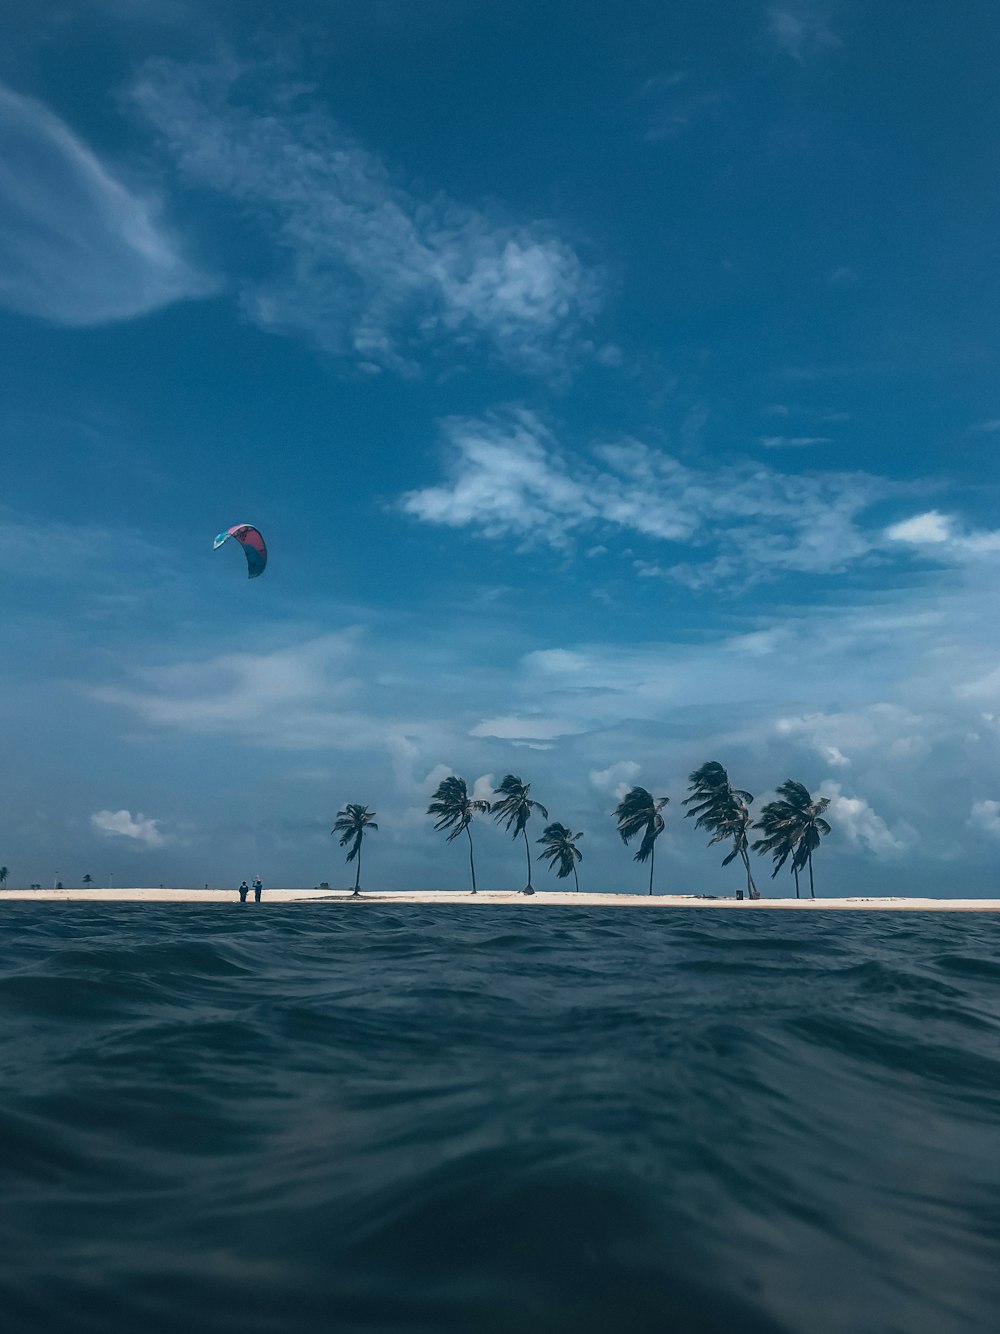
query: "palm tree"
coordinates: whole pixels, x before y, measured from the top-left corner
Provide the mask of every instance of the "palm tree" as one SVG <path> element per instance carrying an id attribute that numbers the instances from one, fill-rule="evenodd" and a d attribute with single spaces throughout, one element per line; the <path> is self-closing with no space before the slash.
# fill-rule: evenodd
<path id="1" fill-rule="evenodd" d="M 615 810 L 614 815 L 622 841 L 627 846 L 630 840 L 641 832 L 643 836 L 641 845 L 633 858 L 638 862 L 650 861 L 649 896 L 653 894 L 653 879 L 655 855 L 655 842 L 665 827 L 665 821 L 660 812 L 669 801 L 669 797 L 654 798 L 645 788 L 636 785 L 625 795 Z"/>
<path id="2" fill-rule="evenodd" d="M 0 889 L 4 888 L 9 872 L 7 866 L 0 866 Z"/>
<path id="3" fill-rule="evenodd" d="M 580 892 L 576 864 L 582 860 L 582 855 L 575 842 L 583 837 L 583 833 L 571 833 L 569 828 L 556 821 L 546 826 L 541 838 L 536 841 L 544 846 L 540 858 L 549 862 L 550 869 L 555 869 L 558 865 L 557 878 L 565 878 L 572 872 L 574 878 L 576 891 Z"/>
<path id="4" fill-rule="evenodd" d="M 531 857 L 526 831 L 526 825 L 533 811 L 537 809 L 544 818 L 548 819 L 548 810 L 539 803 L 529 798 L 530 784 L 524 784 L 519 777 L 508 773 L 494 792 L 503 799 L 492 804 L 492 812 L 497 823 L 503 823 L 514 839 L 523 834 L 525 844 L 528 879 L 523 893 L 529 895 L 534 893 L 531 881 Z"/>
<path id="5" fill-rule="evenodd" d="M 491 807 L 489 801 L 470 798 L 465 780 L 453 775 L 441 780 L 426 813 L 437 817 L 434 828 L 439 831 L 450 829 L 447 841 L 452 841 L 465 831 L 469 845 L 472 894 L 477 893 L 472 840 L 470 826 L 476 813 L 490 813 Z"/>
<path id="6" fill-rule="evenodd" d="M 82 880 L 83 886 L 90 886 L 93 882 L 93 877 L 89 874 L 85 874 Z"/>
<path id="7" fill-rule="evenodd" d="M 774 865 L 772 880 L 788 860 L 792 856 L 791 868 L 794 878 L 796 899 L 801 898 L 798 866 L 793 854 L 795 850 L 794 822 L 789 804 L 783 801 L 769 802 L 763 807 L 755 827 L 764 836 L 753 842 L 752 848 L 757 854 L 771 853 Z"/>
<path id="8" fill-rule="evenodd" d="M 732 788 L 727 771 L 719 762 L 711 761 L 704 764 L 689 776 L 690 794 L 683 803 L 692 807 L 685 815 L 696 816 L 696 827 L 705 828 L 713 834 L 708 846 L 731 840 L 733 844 L 732 850 L 721 863 L 726 866 L 740 856 L 746 872 L 748 897 L 755 900 L 761 896 L 754 882 L 750 865 L 748 833 L 752 825 L 749 809 L 754 797 L 748 791 Z"/>
<path id="9" fill-rule="evenodd" d="M 339 844 L 342 848 L 352 843 L 346 859 L 348 864 L 356 858 L 357 862 L 356 882 L 352 896 L 359 896 L 360 890 L 361 851 L 364 836 L 367 832 L 378 831 L 378 826 L 374 818 L 377 813 L 360 804 L 348 804 L 343 810 L 339 811 L 331 834 L 341 833 Z"/>
<path id="10" fill-rule="evenodd" d="M 789 779 L 775 789 L 780 799 L 763 806 L 757 827 L 765 836 L 753 843 L 753 849 L 761 854 L 771 852 L 774 863 L 773 878 L 790 857 L 796 890 L 796 898 L 800 897 L 799 872 L 808 867 L 811 898 L 815 898 L 812 855 L 819 846 L 821 838 L 831 832 L 831 826 L 822 816 L 829 804 L 829 798 L 814 800 L 803 784 Z"/>

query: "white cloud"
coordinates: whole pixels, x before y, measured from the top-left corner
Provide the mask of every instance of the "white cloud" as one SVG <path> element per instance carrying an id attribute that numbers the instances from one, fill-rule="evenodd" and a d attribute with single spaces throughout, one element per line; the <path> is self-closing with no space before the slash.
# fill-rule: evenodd
<path id="1" fill-rule="evenodd" d="M 918 546 L 927 546 L 936 548 L 940 554 L 960 559 L 966 559 L 992 555 L 1000 550 L 1000 530 L 960 532 L 953 517 L 932 510 L 891 526 L 885 532 L 886 539 Z"/>
<path id="2" fill-rule="evenodd" d="M 1000 432 L 1000 418 L 996 418 L 983 421 L 976 424 L 971 428 L 974 431 L 984 433 L 993 433 Z"/>
<path id="3" fill-rule="evenodd" d="M 889 540 L 917 544 L 933 544 L 947 542 L 952 538 L 953 519 L 934 510 L 924 513 L 893 525 L 886 529 L 886 536 Z"/>
<path id="4" fill-rule="evenodd" d="M 778 627 L 765 630 L 755 631 L 734 637 L 726 641 L 723 646 L 729 653 L 756 658 L 770 655 L 779 650 L 783 641 L 786 637 Z"/>
<path id="5" fill-rule="evenodd" d="M 592 786 L 599 791 L 613 794 L 617 801 L 621 801 L 627 792 L 633 787 L 641 769 L 640 763 L 626 760 L 616 762 L 602 770 L 590 770 L 589 779 Z"/>
<path id="6" fill-rule="evenodd" d="M 164 846 L 169 840 L 158 828 L 159 820 L 144 817 L 140 812 L 134 818 L 126 808 L 117 811 L 103 810 L 91 815 L 91 823 L 94 829 L 105 835 L 125 837 L 153 848 Z"/>
<path id="7" fill-rule="evenodd" d="M 496 781 L 493 773 L 486 773 L 476 778 L 470 796 L 475 800 L 492 801 L 496 786 Z"/>
<path id="8" fill-rule="evenodd" d="M 631 439 L 594 449 L 589 456 L 570 456 L 559 447 L 550 429 L 532 412 L 514 409 L 480 419 L 452 418 L 442 423 L 446 446 L 446 482 L 404 494 L 399 503 L 403 511 L 423 521 L 455 528 L 474 527 L 484 538 L 519 538 L 524 546 L 566 547 L 578 533 L 617 531 L 665 542 L 694 544 L 701 559 L 668 567 L 640 563 L 639 572 L 701 586 L 721 581 L 738 582 L 783 570 L 819 572 L 841 571 L 871 551 L 874 541 L 860 528 L 860 516 L 876 500 L 891 492 L 891 483 L 859 473 L 785 474 L 750 461 L 697 470 L 667 453 Z"/>
<path id="9" fill-rule="evenodd" d="M 771 449 L 807 448 L 832 443 L 831 437 L 811 436 L 796 436 L 772 435 L 759 438 L 759 442 L 764 448 Z"/>
<path id="10" fill-rule="evenodd" d="M 184 298 L 205 296 L 217 285 L 195 271 L 182 259 L 159 219 L 153 202 L 129 191 L 61 120 L 40 103 L 0 87 L 0 304 L 63 325 L 85 326 L 129 319 Z"/>
<path id="11" fill-rule="evenodd" d="M 993 800 L 981 800 L 973 803 L 969 817 L 966 823 L 968 827 L 993 839 L 1000 840 L 1000 802 Z"/>
<path id="12" fill-rule="evenodd" d="M 845 749 L 854 753 L 876 749 L 884 753 L 896 746 L 900 755 L 905 751 L 910 756 L 919 751 L 923 742 L 922 733 L 928 724 L 925 718 L 893 703 L 877 702 L 857 711 L 821 712 L 779 718 L 773 726 L 778 737 L 793 739 L 811 748 L 833 767 L 849 767 L 852 761 Z"/>
<path id="13" fill-rule="evenodd" d="M 470 735 L 476 737 L 489 737 L 507 740 L 526 741 L 550 741 L 578 730 L 573 724 L 557 718 L 507 716 L 484 720 L 470 730 Z"/>
<path id="14" fill-rule="evenodd" d="M 307 337 L 329 353 L 350 358 L 363 371 L 386 367 L 413 373 L 415 349 L 446 341 L 453 349 L 480 341 L 516 368 L 542 373 L 562 369 L 580 351 L 581 330 L 600 304 L 601 281 L 545 222 L 513 222 L 440 195 L 417 195 L 381 160 L 313 106 L 296 111 L 292 97 L 256 113 L 231 94 L 242 72 L 233 69 L 184 67 L 158 60 L 147 64 L 132 92 L 136 104 L 159 131 L 187 181 L 230 197 L 269 234 L 280 269 L 269 278 L 242 282 L 243 304 L 250 318 L 266 329 Z"/>
<path id="15" fill-rule="evenodd" d="M 433 767 L 419 784 L 419 789 L 424 795 L 432 796 L 442 781 L 455 773 L 453 767 L 440 763 Z"/>
<path id="16" fill-rule="evenodd" d="M 825 780 L 820 786 L 819 795 L 831 799 L 825 816 L 838 836 L 843 838 L 849 847 L 870 852 L 878 858 L 896 858 L 905 851 L 906 844 L 890 831 L 885 822 L 863 798 L 844 796 L 841 785 L 831 780 Z"/>
<path id="17" fill-rule="evenodd" d="M 807 58 L 842 46 L 842 42 L 828 27 L 826 17 L 819 5 L 808 0 L 789 0 L 789 3 L 771 6 L 768 10 L 767 34 L 780 51 L 801 63 Z"/>
<path id="18" fill-rule="evenodd" d="M 970 681 L 961 682 L 955 685 L 954 692 L 958 698 L 1000 703 L 1000 666 Z"/>

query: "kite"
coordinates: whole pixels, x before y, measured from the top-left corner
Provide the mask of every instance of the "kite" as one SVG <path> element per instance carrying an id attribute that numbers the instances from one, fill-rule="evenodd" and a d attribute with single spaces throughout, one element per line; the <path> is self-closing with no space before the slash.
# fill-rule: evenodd
<path id="1" fill-rule="evenodd" d="M 242 546 L 246 557 L 248 568 L 248 576 L 251 580 L 263 573 L 267 562 L 267 551 L 264 539 L 256 527 L 245 524 L 238 524 L 219 534 L 214 541 L 213 549 L 218 549 L 230 538 L 235 538 Z"/>

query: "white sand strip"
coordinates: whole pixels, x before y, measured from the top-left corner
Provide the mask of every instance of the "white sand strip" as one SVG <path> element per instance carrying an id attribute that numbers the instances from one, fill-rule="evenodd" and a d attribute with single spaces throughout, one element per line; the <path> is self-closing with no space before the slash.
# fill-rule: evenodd
<path id="1" fill-rule="evenodd" d="M 260 906 L 296 903 L 359 907 L 365 903 L 433 905 L 487 905 L 512 904 L 520 906 L 645 907 L 727 908 L 741 911 L 790 910 L 811 912 L 829 910 L 855 910 L 1000 912 L 1000 899 L 919 898 L 913 897 L 859 897 L 804 899 L 766 897 L 754 902 L 691 895 L 564 892 L 541 890 L 528 897 L 514 891 L 480 891 L 475 897 L 469 891 L 364 891 L 359 898 L 352 898 L 349 890 L 293 889 L 265 889 Z M 256 906 L 251 898 L 247 905 L 240 905 L 236 889 L 139 888 L 60 890 L 7 890 L 0 892 L 0 902 L 65 903 L 233 903 L 253 911 Z"/>

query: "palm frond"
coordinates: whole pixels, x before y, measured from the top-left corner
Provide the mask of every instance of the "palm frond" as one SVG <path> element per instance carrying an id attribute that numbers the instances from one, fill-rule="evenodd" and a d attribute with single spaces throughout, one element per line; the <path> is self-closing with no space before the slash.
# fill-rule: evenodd
<path id="1" fill-rule="evenodd" d="M 491 803 L 483 800 L 470 798 L 465 780 L 452 774 L 441 781 L 429 805 L 427 813 L 436 817 L 434 827 L 436 831 L 450 830 L 447 841 L 452 841 L 466 831 L 477 813 L 489 813 Z"/>
<path id="2" fill-rule="evenodd" d="M 530 784 L 526 784 L 517 776 L 508 773 L 494 791 L 502 800 L 490 804 L 490 809 L 496 822 L 503 825 L 516 838 L 523 832 L 534 810 L 540 811 L 543 818 L 548 819 L 548 810 L 539 802 L 529 799 Z"/>

